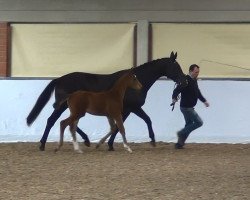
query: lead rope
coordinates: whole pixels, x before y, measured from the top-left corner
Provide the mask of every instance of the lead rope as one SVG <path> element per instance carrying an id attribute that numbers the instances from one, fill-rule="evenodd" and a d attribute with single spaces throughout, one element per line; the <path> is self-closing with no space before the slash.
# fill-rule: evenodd
<path id="1" fill-rule="evenodd" d="M 173 107 L 172 108 L 171 110 L 173 111 L 175 107 L 175 103 L 177 102 L 173 102 L 169 105 Z M 177 86 L 177 83 L 175 83 L 173 91 Z M 179 94 L 177 97 L 177 101 L 178 101 L 180 97 L 179 98 Z"/>

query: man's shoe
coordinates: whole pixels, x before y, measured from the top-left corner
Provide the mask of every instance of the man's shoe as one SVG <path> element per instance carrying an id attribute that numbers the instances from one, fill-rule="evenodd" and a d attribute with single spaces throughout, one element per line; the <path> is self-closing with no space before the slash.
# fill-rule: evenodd
<path id="1" fill-rule="evenodd" d="M 181 134 L 179 133 L 181 132 L 177 132 L 177 135 L 178 139 L 177 144 L 182 145 L 180 146 L 184 146 L 185 145 L 186 137 Z"/>

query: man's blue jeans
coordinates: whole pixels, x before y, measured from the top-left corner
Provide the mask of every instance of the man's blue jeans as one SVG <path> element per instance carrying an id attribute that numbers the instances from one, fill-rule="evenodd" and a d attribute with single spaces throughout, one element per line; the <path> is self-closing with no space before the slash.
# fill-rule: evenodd
<path id="1" fill-rule="evenodd" d="M 187 108 L 181 107 L 180 109 L 183 114 L 184 118 L 186 123 L 184 128 L 179 131 L 178 134 L 184 138 L 186 140 L 190 133 L 194 130 L 202 126 L 203 125 L 203 121 L 202 120 L 198 114 L 194 109 L 195 108 Z"/>

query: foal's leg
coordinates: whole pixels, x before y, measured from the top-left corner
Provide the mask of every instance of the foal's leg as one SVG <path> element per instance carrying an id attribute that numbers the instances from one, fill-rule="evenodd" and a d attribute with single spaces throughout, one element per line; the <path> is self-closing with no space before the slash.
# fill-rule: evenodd
<path id="1" fill-rule="evenodd" d="M 79 153 L 83 153 L 79 146 L 76 136 L 76 132 L 77 126 L 79 120 L 76 120 L 70 124 L 70 131 L 72 136 L 73 142 L 74 150 Z"/>
<path id="2" fill-rule="evenodd" d="M 70 117 L 69 117 L 65 119 L 60 122 L 60 138 L 58 147 L 55 149 L 55 152 L 59 151 L 60 149 L 63 145 L 63 141 L 65 128 L 69 125 L 70 121 Z"/>
<path id="3" fill-rule="evenodd" d="M 116 130 L 112 133 L 110 138 L 108 142 L 109 149 L 107 150 L 111 151 L 114 151 L 113 145 L 114 141 L 115 138 L 118 132 L 118 131 L 117 127 Z M 130 113 L 131 112 L 128 112 L 124 111 L 123 116 L 123 122 L 126 120 Z"/>
<path id="4" fill-rule="evenodd" d="M 131 153 L 132 153 L 132 151 L 130 147 L 128 145 L 127 140 L 125 134 L 125 129 L 123 123 L 121 115 L 120 117 L 116 119 L 116 124 L 122 136 L 123 141 L 123 145 L 125 149 Z"/>
<path id="5" fill-rule="evenodd" d="M 117 127 L 114 120 L 112 118 L 108 117 L 107 118 L 110 126 L 110 130 L 109 133 L 104 136 L 98 143 L 96 146 L 96 148 L 99 148 L 100 145 L 103 144 L 110 135 L 117 130 Z"/>

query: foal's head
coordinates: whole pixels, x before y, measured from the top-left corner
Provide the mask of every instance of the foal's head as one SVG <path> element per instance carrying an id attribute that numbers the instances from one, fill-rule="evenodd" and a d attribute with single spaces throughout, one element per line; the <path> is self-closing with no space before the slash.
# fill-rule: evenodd
<path id="1" fill-rule="evenodd" d="M 131 71 L 124 77 L 128 80 L 126 80 L 128 85 L 128 87 L 138 90 L 140 90 L 142 87 L 141 83 L 140 83 L 135 74 Z"/>

